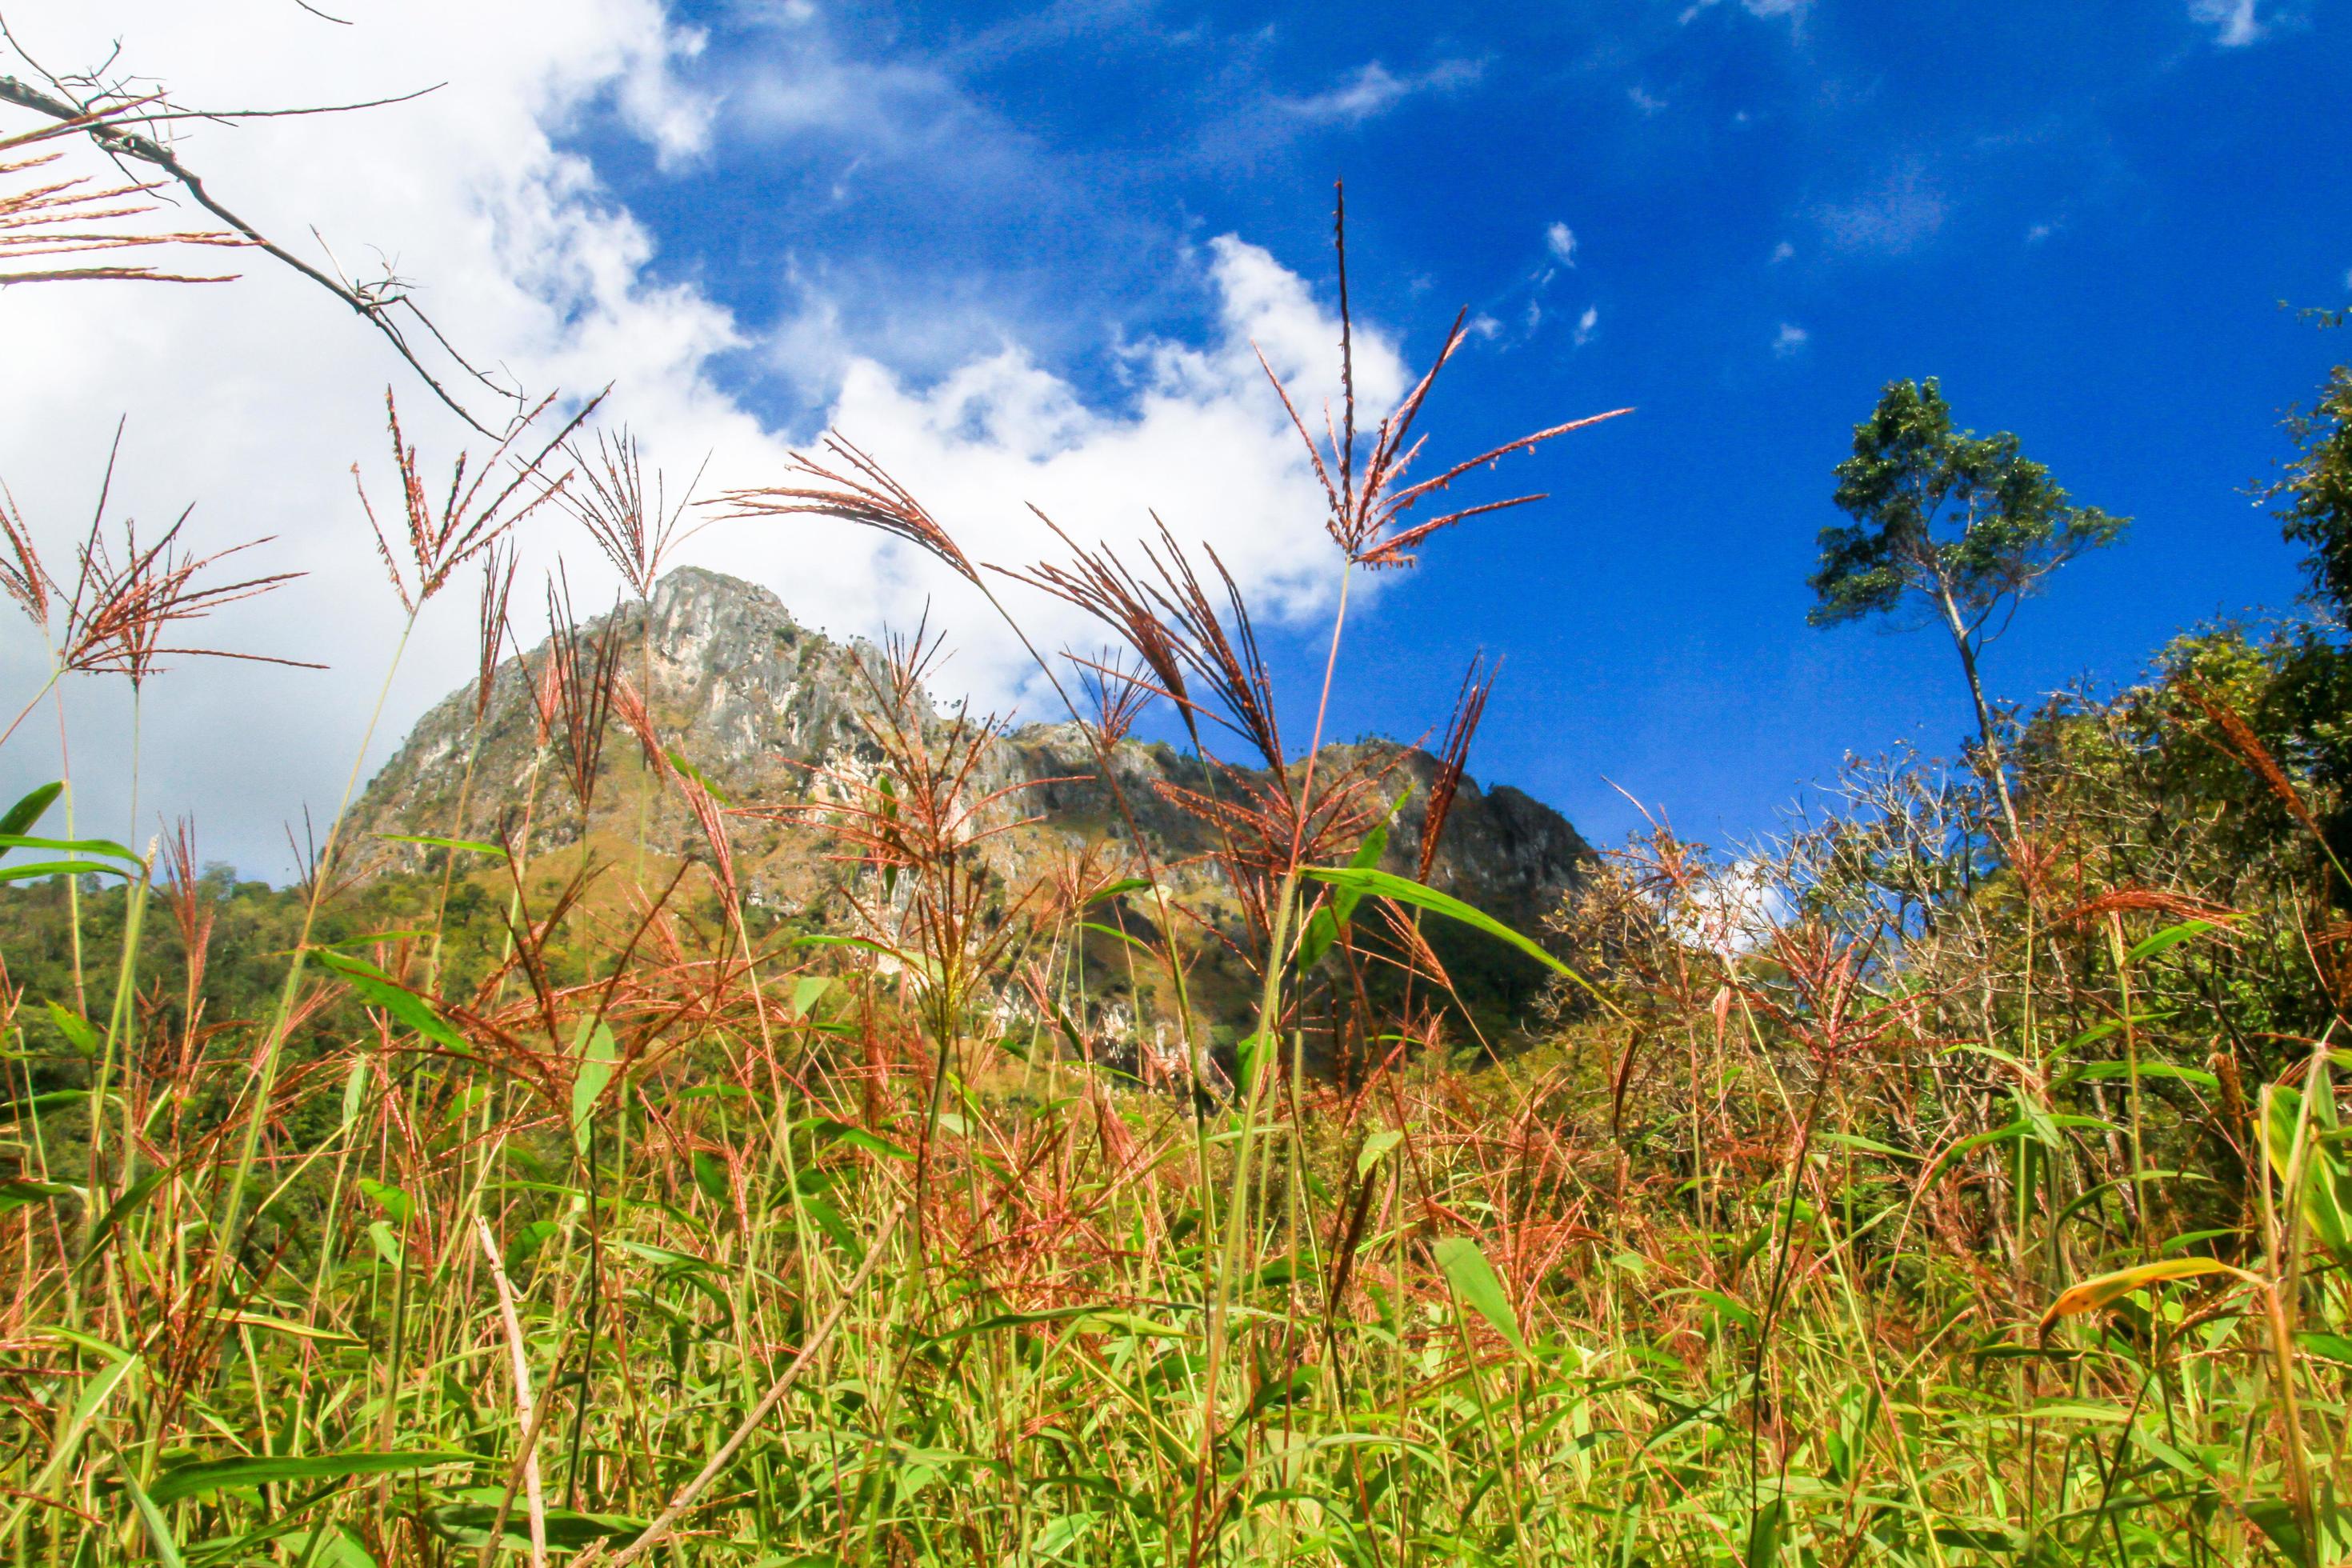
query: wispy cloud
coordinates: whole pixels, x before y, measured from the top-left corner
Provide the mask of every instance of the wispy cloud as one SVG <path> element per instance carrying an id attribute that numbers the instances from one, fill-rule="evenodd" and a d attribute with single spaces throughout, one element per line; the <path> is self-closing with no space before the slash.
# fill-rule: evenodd
<path id="1" fill-rule="evenodd" d="M 1667 107 L 1667 100 L 1652 95 L 1642 85 L 1636 84 L 1629 89 L 1627 95 L 1630 102 L 1645 116 L 1657 114 Z"/>
<path id="2" fill-rule="evenodd" d="M 1824 206 L 1818 215 L 1822 229 L 1832 244 L 1843 250 L 1894 256 L 1913 252 L 1937 234 L 1948 215 L 1948 200 L 1916 161 L 1905 161 L 1875 188 L 1848 202 Z"/>
<path id="3" fill-rule="evenodd" d="M 1784 359 L 1793 357 L 1802 351 L 1809 342 L 1810 334 L 1803 327 L 1784 321 L 1779 327 L 1771 344 L 1774 356 Z"/>
<path id="4" fill-rule="evenodd" d="M 2215 28 L 2215 41 L 2221 47 L 2243 47 L 2263 38 L 2270 27 L 2258 15 L 2257 0 L 2190 0 L 2189 14 L 2193 21 Z"/>
<path id="5" fill-rule="evenodd" d="M 1599 316 L 1597 307 L 1588 307 L 1579 318 L 1573 334 L 1574 346 L 1581 347 L 1591 342 L 1596 332 Z"/>
<path id="6" fill-rule="evenodd" d="M 1556 222 L 1549 226 L 1545 233 L 1546 246 L 1550 255 L 1562 266 L 1573 267 L 1577 242 L 1575 234 L 1565 222 Z"/>
<path id="7" fill-rule="evenodd" d="M 1454 91 L 1475 83 L 1485 72 L 1483 61 L 1463 58 L 1444 59 L 1422 71 L 1400 76 L 1377 60 L 1365 63 L 1335 87 L 1316 94 L 1277 100 L 1278 108 L 1294 118 L 1312 123 L 1358 124 L 1385 113 L 1406 99 L 1422 93 Z"/>
<path id="8" fill-rule="evenodd" d="M 1776 244 L 1769 258 L 1769 263 L 1776 265 L 1794 258 L 1795 248 L 1792 243 L 1784 240 Z"/>
<path id="9" fill-rule="evenodd" d="M 1740 0 L 1740 9 L 1757 17 L 1788 17 L 1801 23 L 1811 5 L 1811 0 Z M 1721 0 L 1695 0 L 1679 15 L 1678 21 L 1686 26 L 1698 16 L 1719 4 Z"/>

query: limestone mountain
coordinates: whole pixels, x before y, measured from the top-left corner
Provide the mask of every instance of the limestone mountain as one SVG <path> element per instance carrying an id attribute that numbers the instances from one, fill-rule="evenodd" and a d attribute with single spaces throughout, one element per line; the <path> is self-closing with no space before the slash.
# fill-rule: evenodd
<path id="1" fill-rule="evenodd" d="M 797 624 L 772 593 L 727 574 L 687 566 L 663 578 L 648 605 L 626 605 L 581 627 L 573 645 L 585 661 L 605 647 L 672 762 L 688 766 L 726 803 L 744 809 L 793 805 L 845 778 L 870 777 L 884 757 L 870 731 L 891 700 L 887 658 L 871 643 L 839 643 Z M 646 753 L 618 712 L 605 718 L 601 750 L 583 770 L 561 723 L 543 720 L 550 645 L 499 666 L 477 731 L 475 690 L 462 688 L 432 707 L 367 787 L 353 815 L 356 827 L 373 837 L 377 867 L 415 871 L 438 852 L 387 835 L 527 839 L 532 856 L 582 845 L 613 858 L 646 848 L 665 858 L 701 853 L 706 837 L 676 789 L 646 788 Z M 1126 835 L 1085 733 L 1070 721 L 1006 729 L 989 739 L 971 788 L 980 795 L 1012 787 L 993 807 L 1005 829 L 987 842 L 985 856 L 1009 886 L 1034 879 L 1058 856 Z M 1533 934 L 1591 862 L 1591 850 L 1561 815 L 1508 785 L 1485 789 L 1463 780 L 1429 876 L 1431 883 Z M 1220 888 L 1210 828 L 1170 800 L 1166 788 L 1214 791 L 1209 770 L 1191 753 L 1129 739 L 1113 752 L 1124 795 L 1171 884 L 1213 906 Z M 734 867 L 748 901 L 778 916 L 819 921 L 850 868 L 822 836 L 740 815 L 733 819 Z M 1319 767 L 1385 766 L 1390 795 L 1406 795 L 1392 821 L 1386 867 L 1408 876 L 1415 867 L 1434 757 L 1380 741 L 1328 748 Z M 584 820 L 567 773 L 593 779 Z M 927 721 L 944 733 L 951 720 L 936 714 Z"/>

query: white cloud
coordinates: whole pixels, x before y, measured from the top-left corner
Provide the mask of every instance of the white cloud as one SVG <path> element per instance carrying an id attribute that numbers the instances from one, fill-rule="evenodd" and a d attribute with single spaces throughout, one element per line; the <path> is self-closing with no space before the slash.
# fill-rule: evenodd
<path id="1" fill-rule="evenodd" d="M 1574 345 L 1580 347 L 1591 342 L 1597 330 L 1598 317 L 1598 307 L 1588 307 L 1579 318 L 1573 335 Z"/>
<path id="2" fill-rule="evenodd" d="M 1795 247 L 1790 242 L 1784 240 L 1776 244 L 1769 258 L 1770 264 L 1779 264 L 1790 259 L 1795 254 Z"/>
<path id="3" fill-rule="evenodd" d="M 1573 268 L 1577 241 L 1575 234 L 1564 222 L 1555 222 L 1548 226 L 1545 235 L 1546 245 L 1549 254 L 1562 265 Z"/>
<path id="4" fill-rule="evenodd" d="M 2258 17 L 2256 0 L 2190 0 L 2189 14 L 2193 21 L 2214 28 L 2216 45 L 2224 47 L 2242 47 L 2257 41 L 2268 32 L 2268 26 Z"/>
<path id="5" fill-rule="evenodd" d="M 1628 89 L 1628 100 L 1645 116 L 1655 115 L 1667 108 L 1667 100 L 1651 94 L 1638 84 Z"/>
<path id="6" fill-rule="evenodd" d="M 2025 243 L 2030 246 L 2038 245 L 2047 240 L 2055 231 L 2056 225 L 2047 222 L 2039 222 L 2031 226 L 2025 234 Z"/>
<path id="7" fill-rule="evenodd" d="M 1399 76 L 1376 60 L 1366 63 L 1336 87 L 1305 98 L 1290 98 L 1277 100 L 1283 111 L 1310 122 L 1357 124 L 1384 113 L 1408 97 L 1425 92 L 1454 90 L 1475 83 L 1483 74 L 1484 62 L 1468 59 L 1445 59 L 1419 73 Z"/>
<path id="8" fill-rule="evenodd" d="M 1669 913 L 1669 925 L 1685 942 L 1712 951 L 1728 963 L 1770 943 L 1776 930 L 1795 917 L 1797 906 L 1769 864 L 1749 856 L 1714 868 L 1692 886 Z"/>
<path id="9" fill-rule="evenodd" d="M 1901 163 L 1877 187 L 1848 203 L 1826 206 L 1819 215 L 1823 230 L 1833 244 L 1846 250 L 1896 257 L 1916 250 L 1940 231 L 1949 211 L 1945 196 L 1915 160 Z"/>
<path id="10" fill-rule="evenodd" d="M 1793 323 L 1781 322 L 1772 341 L 1772 351 L 1777 358 L 1790 358 L 1802 351 L 1809 342 L 1810 334 L 1805 329 Z"/>
<path id="11" fill-rule="evenodd" d="M 1788 17 L 1801 24 L 1812 0 L 1741 0 L 1741 9 L 1759 18 Z M 1702 14 L 1718 5 L 1721 0 L 1695 0 L 1679 15 L 1678 21 L 1686 26 Z"/>
<path id="12" fill-rule="evenodd" d="M 770 429 L 713 373 L 718 356 L 770 350 L 698 289 L 654 279 L 652 238 L 558 136 L 604 103 L 659 153 L 690 161 L 706 119 L 672 70 L 695 39 L 671 27 L 654 0 L 343 5 L 350 29 L 257 0 L 243 15 L 142 0 L 98 16 L 50 16 L 26 42 L 52 60 L 96 60 L 121 36 L 127 68 L 160 76 L 194 103 L 277 102 L 294 81 L 307 102 L 365 98 L 448 77 L 439 94 L 392 110 L 201 132 L 184 149 L 215 193 L 289 242 L 317 228 L 351 266 L 384 246 L 456 342 L 532 388 L 616 386 L 611 408 L 675 476 L 709 457 L 709 489 L 773 481 L 793 432 Z M 0 290 L 0 331 L 12 363 L 40 371 L 0 379 L 0 470 L 47 548 L 62 553 L 84 521 L 117 415 L 130 416 L 114 510 L 154 523 L 197 501 L 189 533 L 199 548 L 275 533 L 254 564 L 311 574 L 206 626 L 207 643 L 329 661 L 328 673 L 193 662 L 160 676 L 147 694 L 142 824 L 122 822 L 126 706 L 114 682 L 79 681 L 70 701 L 85 829 L 151 835 L 156 811 L 195 811 L 202 851 L 274 876 L 289 869 L 278 824 L 334 808 L 399 626 L 346 471 L 356 458 L 379 504 L 391 496 L 381 399 L 392 383 L 410 437 L 442 472 L 465 434 L 350 313 L 313 286 L 255 257 L 239 282 L 199 289 L 97 285 Z M 1080 537 L 1136 538 L 1154 506 L 1181 537 L 1209 541 L 1267 615 L 1310 613 L 1330 583 L 1318 494 L 1248 344 L 1259 342 L 1309 415 L 1329 395 L 1335 321 L 1269 254 L 1228 237 L 1197 256 L 1197 278 L 1215 312 L 1201 343 L 1150 341 L 1124 349 L 1131 389 L 1122 407 L 1097 407 L 1015 342 L 962 354 L 946 374 L 917 379 L 835 323 L 829 363 L 841 367 L 831 417 L 932 503 L 977 558 L 1018 564 L 1051 547 L 1020 503 L 1034 500 Z M 1024 692 L 1022 656 L 958 583 L 877 537 L 810 525 L 714 526 L 694 541 L 688 557 L 767 584 L 803 618 L 842 635 L 911 621 L 932 593 L 960 647 L 947 677 L 992 707 Z M 371 768 L 426 705 L 467 679 L 472 663 L 470 584 L 430 606 L 391 692 Z M 604 603 L 613 577 L 551 514 L 530 526 L 524 584 L 564 552 L 578 603 Z M 1391 343 L 1359 324 L 1359 389 L 1375 408 L 1402 394 L 1403 367 Z M 0 693 L 30 694 L 45 670 L 37 640 L 13 620 L 0 625 Z M 27 729 L 0 752 L 0 796 L 53 775 L 55 756 Z M 1068 611 L 1024 603 L 1042 647 L 1094 637 Z M 863 112 L 824 90 L 797 100 L 804 120 Z M 534 637 L 536 589 L 524 590 L 515 619 Z M 828 319 L 820 299 L 793 329 Z"/>

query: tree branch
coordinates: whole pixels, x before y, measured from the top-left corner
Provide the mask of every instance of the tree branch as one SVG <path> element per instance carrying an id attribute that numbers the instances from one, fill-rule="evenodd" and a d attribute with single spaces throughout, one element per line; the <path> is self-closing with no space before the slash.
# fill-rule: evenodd
<path id="1" fill-rule="evenodd" d="M 381 296 L 326 273 L 279 246 L 206 191 L 203 180 L 167 146 L 109 116 L 103 109 L 36 88 L 12 76 L 0 75 L 0 101 L 63 122 L 79 122 L 95 145 L 113 158 L 130 158 L 159 170 L 186 191 L 191 199 L 252 245 L 330 292 L 376 329 L 441 402 L 474 429 L 495 439 L 500 433 L 481 423 L 424 364 L 390 313 L 394 306 L 404 305 L 445 349 L 450 348 L 445 336 L 405 295 Z M 293 110 L 201 117 L 224 119 L 303 112 Z M 458 363 L 487 386 L 493 384 L 450 349 Z M 197 116 L 192 113 L 137 117 L 133 123 Z M 399 102 L 422 94 L 414 93 L 379 102 Z"/>

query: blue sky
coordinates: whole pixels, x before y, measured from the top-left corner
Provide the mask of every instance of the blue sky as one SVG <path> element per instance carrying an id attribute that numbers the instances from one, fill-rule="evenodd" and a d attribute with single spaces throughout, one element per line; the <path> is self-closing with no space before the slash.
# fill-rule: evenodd
<path id="1" fill-rule="evenodd" d="M 1805 583 L 1849 433 L 1889 378 L 1937 375 L 1964 424 L 2014 431 L 2081 500 L 2137 520 L 2126 547 L 2069 568 L 1989 657 L 1990 683 L 2008 699 L 2126 680 L 2179 629 L 2294 599 L 2295 559 L 2246 491 L 2285 450 L 2276 423 L 2352 346 L 2282 310 L 2352 297 L 2352 8 L 2326 0 L 2156 0 L 2094 5 L 1622 0 L 1539 7 L 1066 3 L 1025 10 L 821 0 L 344 0 L 340 26 L 274 0 L 119 0 L 36 18 L 46 58 L 124 61 L 203 103 L 362 100 L 448 84 L 393 109 L 191 132 L 208 183 L 279 237 L 349 269 L 395 267 L 472 357 L 538 390 L 604 385 L 661 466 L 727 487 L 777 482 L 788 449 L 835 420 L 903 473 L 985 560 L 1019 562 L 1048 548 L 1028 500 L 1096 541 L 1132 540 L 1156 506 L 1185 537 L 1213 540 L 1262 608 L 1294 742 L 1307 736 L 1332 579 L 1308 481 L 1248 350 L 1253 337 L 1311 395 L 1331 355 L 1330 185 L 1348 181 L 1354 296 L 1370 385 L 1426 360 L 1458 307 L 1479 325 L 1428 409 L 1432 462 L 1621 404 L 1639 412 L 1520 459 L 1465 499 L 1544 489 L 1549 503 L 1466 524 L 1357 605 L 1332 731 L 1417 737 L 1442 721 L 1474 648 L 1505 660 L 1472 769 L 1552 801 L 1604 844 L 1640 823 L 1622 789 L 1716 843 L 1756 834 L 1848 752 L 1951 751 L 1970 725 L 1951 649 L 1931 635 L 1809 629 Z M 351 490 L 350 464 L 382 488 L 384 384 L 436 463 L 466 439 L 345 310 L 282 268 L 216 289 L 7 290 L 0 334 L 53 373 L 0 388 L 0 473 L 53 549 L 78 530 L 118 417 L 129 430 L 115 504 L 149 520 L 195 503 L 190 542 L 211 549 L 268 532 L 270 567 L 310 575 L 222 619 L 217 643 L 326 661 L 328 672 L 190 661 L 145 709 L 143 813 L 194 811 L 212 853 L 289 875 L 280 822 L 333 811 L 399 627 Z M 933 609 L 961 647 L 947 681 L 1048 718 L 1017 647 L 951 579 L 870 538 L 736 524 L 700 534 L 691 557 L 754 578 L 828 631 L 870 635 Z M 445 602 L 408 644 L 360 776 L 434 700 L 471 678 L 471 605 Z M 126 810 L 130 706 L 115 682 L 82 681 L 68 696 L 89 820 Z M 526 584 L 561 558 L 583 604 L 612 591 L 573 529 L 547 515 L 525 530 Z M 47 666 L 37 637 L 0 628 L 0 685 L 35 690 Z M 54 776 L 55 753 L 21 738 L 0 754 L 0 794 Z M 1066 611 L 1030 602 L 1049 647 L 1088 635 Z"/>
<path id="2" fill-rule="evenodd" d="M 707 7 L 682 13 L 708 39 L 686 74 L 746 105 L 698 161 L 666 167 L 636 141 L 588 142 L 600 174 L 659 241 L 656 266 L 771 330 L 719 373 L 763 416 L 786 426 L 822 416 L 823 374 L 793 362 L 794 314 L 821 289 L 838 333 L 916 378 L 998 341 L 1015 342 L 1104 405 L 1122 396 L 1118 344 L 1140 335 L 1196 336 L 1211 305 L 1187 257 L 1209 235 L 1237 233 L 1329 293 L 1329 182 L 1348 180 L 1356 308 L 1421 361 L 1459 304 L 1493 323 L 1451 372 L 1431 415 L 1443 456 L 1607 405 L 1637 405 L 1636 416 L 1566 439 L 1508 476 L 1554 499 L 1444 538 L 1358 622 L 1336 728 L 1412 733 L 1441 714 L 1474 647 L 1507 660 L 1474 765 L 1551 800 L 1604 838 L 1633 821 L 1612 780 L 1704 837 L 1749 834 L 1848 750 L 1953 746 L 1968 724 L 1950 647 L 1932 636 L 1808 629 L 1804 580 L 1851 428 L 1889 377 L 1937 375 L 1964 423 L 2015 430 L 2079 500 L 2137 518 L 2126 548 L 2071 568 L 1990 656 L 1995 689 L 2023 700 L 2080 677 L 2112 684 L 2183 626 L 2292 599 L 2294 560 L 2242 491 L 2282 451 L 2274 422 L 2348 346 L 2277 308 L 2344 303 L 2352 269 L 2352 16 L 2181 5 L 1721 4 L 1304 8 L 1072 4 L 1034 11 L 962 6 Z M 1276 637 L 1293 709 L 1311 702 L 1317 644 L 1305 628 Z"/>

